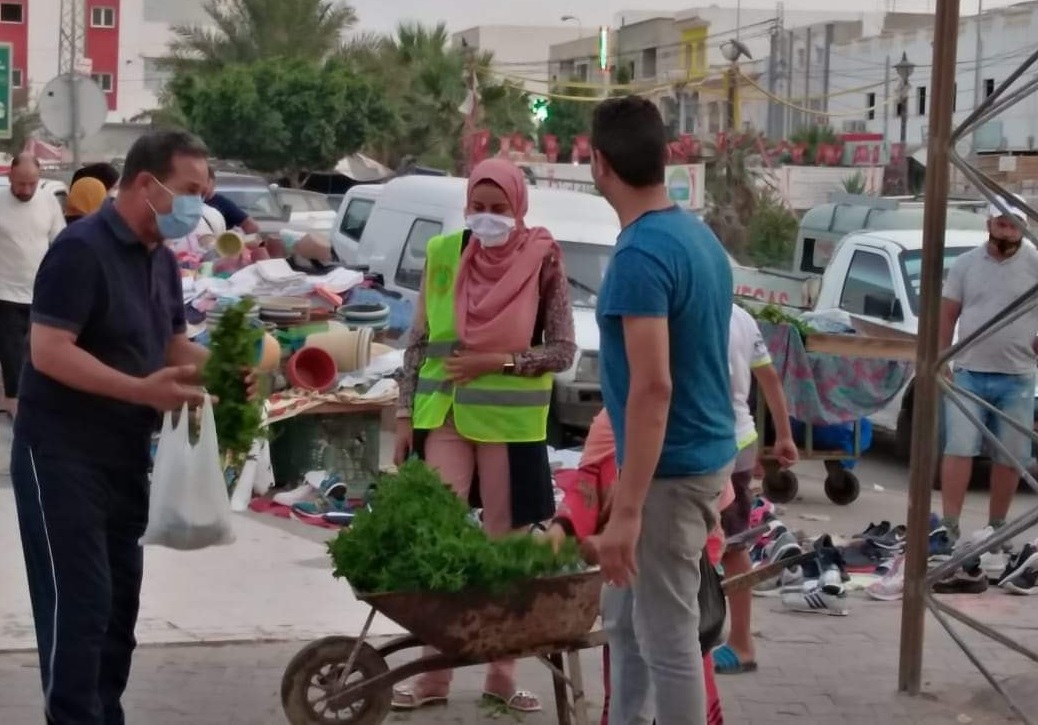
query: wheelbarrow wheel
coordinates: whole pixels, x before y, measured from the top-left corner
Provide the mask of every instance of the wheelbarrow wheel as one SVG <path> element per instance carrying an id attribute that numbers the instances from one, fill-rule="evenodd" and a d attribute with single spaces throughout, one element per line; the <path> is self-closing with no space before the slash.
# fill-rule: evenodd
<path id="1" fill-rule="evenodd" d="M 848 470 L 840 467 L 829 471 L 824 484 L 825 493 L 831 502 L 837 505 L 846 506 L 856 501 L 860 494 L 860 484 L 855 474 Z"/>
<path id="2" fill-rule="evenodd" d="M 783 504 L 793 501 L 798 493 L 798 478 L 794 472 L 787 470 L 776 469 L 766 471 L 762 484 L 763 492 L 766 498 L 774 503 Z"/>
<path id="3" fill-rule="evenodd" d="M 330 723 L 351 723 L 355 725 L 377 725 L 385 720 L 391 709 L 392 691 L 389 687 L 361 701 L 352 702 L 339 694 L 350 687 L 388 672 L 389 668 L 385 658 L 367 642 L 361 643 L 344 689 L 338 684 L 357 643 L 356 638 L 336 636 L 320 639 L 306 646 L 291 660 L 282 678 L 281 696 L 283 708 L 290 725 L 324 725 Z"/>

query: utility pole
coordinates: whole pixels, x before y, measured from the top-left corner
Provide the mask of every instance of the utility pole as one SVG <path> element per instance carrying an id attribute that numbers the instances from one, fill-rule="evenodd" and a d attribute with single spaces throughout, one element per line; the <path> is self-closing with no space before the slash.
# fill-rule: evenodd
<path id="1" fill-rule="evenodd" d="M 84 0 L 61 0 L 61 22 L 59 32 L 59 74 L 64 74 L 70 84 L 70 114 L 72 137 L 69 141 L 73 156 L 73 162 L 77 169 L 80 164 L 80 117 L 78 84 L 82 81 L 81 72 L 85 40 L 84 31 L 85 21 Z"/>
<path id="2" fill-rule="evenodd" d="M 770 47 L 768 63 L 768 89 L 769 93 L 766 132 L 769 139 L 776 139 L 776 127 L 775 118 L 777 107 L 774 98 L 777 86 L 776 72 L 778 67 L 777 56 L 778 50 L 780 29 L 777 25 L 772 27 L 770 38 Z"/>
<path id="3" fill-rule="evenodd" d="M 811 85 L 810 80 L 811 58 L 813 49 L 812 40 L 812 26 L 806 27 L 806 34 L 804 82 L 804 94 L 802 107 L 809 109 L 813 107 L 811 103 L 810 89 Z M 810 125 L 810 120 L 806 120 L 799 125 Z M 803 110 L 799 114 L 803 115 Z"/>
<path id="4" fill-rule="evenodd" d="M 787 68 L 786 79 L 786 98 L 787 102 L 784 108 L 783 134 L 783 138 L 789 138 L 793 131 L 793 117 L 792 113 L 793 89 L 794 47 L 794 30 L 788 31 L 786 47 Z"/>
<path id="5" fill-rule="evenodd" d="M 983 11 L 982 6 L 982 0 L 978 0 L 977 7 L 977 15 L 975 19 L 975 60 L 974 83 L 974 101 L 973 108 L 976 109 L 983 102 L 984 96 L 984 91 L 982 87 L 982 15 Z M 975 130 L 970 136 L 971 144 L 971 152 L 974 157 L 977 152 L 977 134 Z"/>
<path id="6" fill-rule="evenodd" d="M 883 134 L 885 143 L 889 143 L 890 97 L 891 59 L 888 53 L 885 62 L 884 84 L 883 107 Z"/>
<path id="7" fill-rule="evenodd" d="M 831 51 L 834 39 L 834 35 L 835 27 L 833 23 L 826 23 L 824 39 L 825 44 L 823 90 L 823 107 L 826 117 L 826 123 L 828 123 L 830 81 Z"/>

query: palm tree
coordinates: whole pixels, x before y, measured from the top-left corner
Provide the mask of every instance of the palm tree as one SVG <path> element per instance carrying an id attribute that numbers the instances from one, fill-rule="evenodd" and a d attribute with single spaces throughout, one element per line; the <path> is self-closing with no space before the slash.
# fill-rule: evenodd
<path id="1" fill-rule="evenodd" d="M 209 26 L 183 25 L 173 27 L 174 38 L 164 63 L 175 71 L 212 71 L 234 63 L 247 63 L 270 57 L 299 58 L 321 61 L 336 53 L 343 45 L 343 35 L 358 21 L 353 6 L 334 0 L 206 0 L 203 7 L 210 20 Z"/>

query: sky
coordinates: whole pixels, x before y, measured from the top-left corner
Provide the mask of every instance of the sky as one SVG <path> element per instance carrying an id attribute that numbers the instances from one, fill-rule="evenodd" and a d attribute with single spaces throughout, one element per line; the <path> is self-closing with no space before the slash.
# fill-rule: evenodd
<path id="1" fill-rule="evenodd" d="M 360 20 L 358 29 L 362 31 L 389 32 L 402 20 L 416 20 L 426 23 L 446 22 L 450 30 L 456 31 L 479 25 L 504 24 L 531 25 L 561 25 L 561 16 L 568 14 L 579 18 L 584 27 L 616 24 L 620 12 L 634 8 L 670 12 L 711 5 L 736 7 L 736 0 L 719 0 L 700 2 L 693 0 L 574 0 L 349 0 L 356 10 Z M 893 6 L 900 12 L 925 12 L 934 8 L 936 0 L 862 0 L 858 5 L 864 11 L 880 12 Z M 834 6 L 832 1 L 802 0 L 785 0 L 785 9 L 816 10 Z M 748 0 L 741 5 L 745 8 L 775 8 L 778 3 L 759 0 Z M 976 0 L 961 0 L 962 14 L 974 14 L 977 4 Z M 984 8 L 1013 4 L 1005 0 L 983 0 Z"/>

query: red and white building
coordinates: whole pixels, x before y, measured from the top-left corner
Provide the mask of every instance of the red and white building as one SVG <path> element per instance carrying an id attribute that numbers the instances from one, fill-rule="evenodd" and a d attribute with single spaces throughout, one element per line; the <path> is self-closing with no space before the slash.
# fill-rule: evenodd
<path id="1" fill-rule="evenodd" d="M 165 55 L 172 36 L 171 28 L 177 25 L 204 24 L 207 18 L 202 9 L 203 0 L 81 0 L 84 7 L 82 69 L 87 70 L 105 93 L 108 101 L 109 122 L 125 122 L 142 112 L 157 106 L 159 93 L 169 77 L 157 68 L 157 59 Z M 61 0 L 0 0 L 0 41 L 13 44 L 13 80 L 16 88 L 28 88 L 34 97 L 47 82 L 58 74 L 60 36 Z"/>

